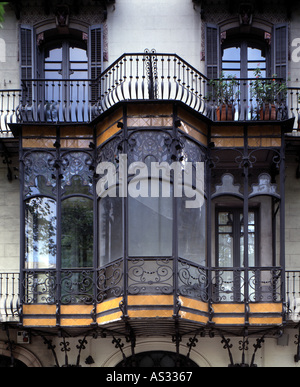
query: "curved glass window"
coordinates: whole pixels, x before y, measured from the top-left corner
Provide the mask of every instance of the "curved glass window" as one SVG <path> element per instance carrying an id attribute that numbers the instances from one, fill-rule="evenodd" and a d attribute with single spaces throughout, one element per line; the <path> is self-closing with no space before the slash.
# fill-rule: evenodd
<path id="1" fill-rule="evenodd" d="M 100 266 L 103 266 L 119 258 L 123 257 L 123 220 L 122 199 L 118 197 L 113 198 L 107 197 L 99 200 L 99 238 L 98 243 L 100 262 Z"/>
<path id="2" fill-rule="evenodd" d="M 205 204 L 200 208 L 187 208 L 185 198 L 178 198 L 178 251 L 179 257 L 204 266 L 206 265 L 206 209 Z"/>
<path id="3" fill-rule="evenodd" d="M 128 216 L 129 256 L 136 257 L 144 257 L 149 256 L 153 257 L 160 256 L 172 256 L 173 215 L 173 202 L 172 197 L 145 197 L 137 197 L 139 198 L 128 197 Z"/>
<path id="4" fill-rule="evenodd" d="M 54 268 L 56 267 L 56 253 L 57 249 L 56 238 L 57 219 L 56 218 L 56 202 L 52 199 L 44 197 L 35 197 L 25 202 L 25 266 L 27 269 Z"/>
<path id="5" fill-rule="evenodd" d="M 93 201 L 84 197 L 72 197 L 62 201 L 62 206 L 61 229 L 62 234 L 61 239 L 61 254 L 62 268 L 72 268 L 93 267 Z"/>

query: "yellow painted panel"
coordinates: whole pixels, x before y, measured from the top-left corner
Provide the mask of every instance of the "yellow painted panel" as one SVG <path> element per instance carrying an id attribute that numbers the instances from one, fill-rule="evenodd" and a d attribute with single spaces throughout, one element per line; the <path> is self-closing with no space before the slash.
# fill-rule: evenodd
<path id="1" fill-rule="evenodd" d="M 71 314 L 69 315 L 78 314 L 82 315 L 86 314 L 90 315 L 92 311 L 93 307 L 92 305 L 62 305 L 60 310 L 61 314 L 66 315 Z"/>
<path id="2" fill-rule="evenodd" d="M 50 126 L 23 126 L 22 129 L 22 135 L 25 137 L 29 136 L 32 137 L 51 137 L 56 138 L 56 127 Z"/>
<path id="3" fill-rule="evenodd" d="M 46 138 L 36 139 L 38 138 L 33 138 L 27 139 L 23 138 L 22 143 L 23 148 L 47 148 L 54 149 L 54 147 L 53 145 L 55 141 L 55 138 L 48 139 Z"/>
<path id="4" fill-rule="evenodd" d="M 253 317 L 249 318 L 249 323 L 252 325 L 280 325 L 284 322 L 283 321 L 281 317 L 264 317 L 260 318 Z"/>
<path id="5" fill-rule="evenodd" d="M 169 115 L 169 116 L 173 114 L 173 108 L 171 104 L 150 104 L 146 103 L 148 104 L 136 104 L 138 105 L 133 104 L 129 104 L 127 107 L 127 114 L 131 116 L 138 115 L 142 116 L 153 115 Z"/>
<path id="6" fill-rule="evenodd" d="M 182 122 L 180 129 L 181 130 L 198 141 L 204 145 L 207 145 L 207 137 L 203 134 L 193 128 L 184 122 Z"/>
<path id="7" fill-rule="evenodd" d="M 75 327 L 84 326 L 88 326 L 93 322 L 92 319 L 66 319 L 62 318 L 61 321 L 60 325 L 66 327 Z"/>
<path id="8" fill-rule="evenodd" d="M 24 319 L 23 322 L 23 326 L 26 327 L 55 327 L 56 325 L 56 319 Z"/>
<path id="9" fill-rule="evenodd" d="M 242 318 L 226 317 L 215 317 L 217 318 L 213 318 L 213 322 L 218 325 L 242 325 L 245 323 L 245 319 L 241 317 Z"/>
<path id="10" fill-rule="evenodd" d="M 60 132 L 61 137 L 67 138 L 68 137 L 86 138 L 87 137 L 93 138 L 93 130 L 91 127 L 85 126 L 68 126 L 64 127 L 61 127 Z"/>
<path id="11" fill-rule="evenodd" d="M 244 139 L 242 138 L 238 138 L 213 138 L 212 140 L 214 143 L 216 147 L 243 147 L 244 145 Z"/>
<path id="12" fill-rule="evenodd" d="M 180 315 L 182 319 L 190 320 L 195 321 L 206 324 L 208 321 L 208 317 L 194 314 L 192 313 L 181 311 L 180 310 Z"/>
<path id="13" fill-rule="evenodd" d="M 116 313 L 114 313 L 97 318 L 97 323 L 101 325 L 101 324 L 105 324 L 116 321 L 121 319 L 122 315 L 121 311 Z"/>
<path id="14" fill-rule="evenodd" d="M 61 147 L 61 148 L 66 149 L 64 148 L 71 149 L 69 148 L 82 149 L 88 149 L 91 142 L 91 139 L 87 140 L 81 139 L 62 139 L 60 143 Z"/>
<path id="15" fill-rule="evenodd" d="M 115 113 L 110 114 L 105 118 L 100 121 L 97 126 L 97 135 L 101 134 L 102 132 L 117 122 L 122 122 L 123 120 L 123 113 L 122 109 L 118 109 Z"/>
<path id="16" fill-rule="evenodd" d="M 282 304 L 272 303 L 261 303 L 257 304 L 250 304 L 250 312 L 253 313 L 281 313 L 282 311 Z"/>
<path id="17" fill-rule="evenodd" d="M 109 300 L 97 305 L 97 313 L 101 313 L 114 309 L 119 309 L 119 306 L 120 302 L 124 299 L 120 298 L 116 298 L 116 299 Z"/>
<path id="18" fill-rule="evenodd" d="M 127 121 L 127 125 L 129 128 L 132 127 L 170 127 L 170 129 L 173 125 L 173 118 L 171 117 L 166 117 L 162 116 L 156 117 L 158 116 L 143 117 L 137 116 L 139 117 L 129 117 Z"/>
<path id="19" fill-rule="evenodd" d="M 208 312 L 208 304 L 207 304 L 203 302 L 192 299 L 191 299 L 184 297 L 180 297 L 180 301 L 181 301 L 183 307 L 189 308 L 206 312 Z"/>
<path id="20" fill-rule="evenodd" d="M 56 313 L 56 306 L 54 305 L 42 305 L 34 304 L 32 305 L 23 305 L 23 314 L 26 315 L 55 315 Z"/>
<path id="21" fill-rule="evenodd" d="M 173 306 L 174 302 L 174 297 L 170 295 L 169 296 L 165 295 L 146 295 L 140 296 L 142 295 L 137 295 L 135 296 L 129 296 L 128 299 L 128 305 L 131 306 L 135 306 L 144 305 L 142 306 L 149 305 L 169 305 Z"/>
<path id="22" fill-rule="evenodd" d="M 259 147 L 280 147 L 281 145 L 281 139 L 279 138 L 250 138 L 249 137 L 248 142 L 249 147 L 254 147 L 252 148 Z"/>
<path id="23" fill-rule="evenodd" d="M 244 136 L 244 129 L 243 127 L 223 126 L 212 127 L 212 132 L 211 132 L 213 137 L 239 137 L 243 138 Z"/>
<path id="24" fill-rule="evenodd" d="M 198 129 L 205 134 L 207 134 L 207 125 L 203 120 L 196 117 L 185 110 L 183 108 L 179 107 L 178 110 L 178 115 L 179 119 L 181 119 L 187 122 L 189 126 L 193 126 L 193 127 Z M 182 125 L 180 128 L 182 129 Z"/>
<path id="25" fill-rule="evenodd" d="M 99 146 L 120 131 L 120 129 L 117 125 L 117 123 L 111 127 L 103 132 L 103 133 L 98 136 L 97 141 L 97 146 Z"/>
<path id="26" fill-rule="evenodd" d="M 132 318 L 165 318 L 172 317 L 173 315 L 173 310 L 130 310 L 128 313 L 129 317 Z"/>
<path id="27" fill-rule="evenodd" d="M 280 138 L 281 134 L 281 127 L 279 126 L 272 125 L 264 126 L 258 125 L 251 127 L 249 125 L 248 132 L 248 136 L 279 136 Z"/>
<path id="28" fill-rule="evenodd" d="M 236 313 L 245 313 L 245 308 L 244 304 L 213 304 L 212 306 L 215 313 L 231 313 L 229 314 Z"/>

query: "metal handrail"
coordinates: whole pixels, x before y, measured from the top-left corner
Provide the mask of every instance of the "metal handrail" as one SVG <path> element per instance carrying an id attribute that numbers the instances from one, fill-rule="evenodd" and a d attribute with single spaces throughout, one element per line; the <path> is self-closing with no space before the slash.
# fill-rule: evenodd
<path id="1" fill-rule="evenodd" d="M 98 116 L 116 104 L 123 101 L 157 100 L 166 101 L 179 101 L 214 121 L 220 119 L 219 107 L 220 98 L 213 87 L 221 80 L 217 79 L 211 80 L 176 54 L 146 52 L 123 54 L 108 67 L 95 79 L 23 79 L 21 83 L 21 89 L 7 90 L 0 90 L 0 135 L 11 135 L 9 124 L 18 123 L 66 123 L 73 122 L 77 123 L 90 122 Z M 283 120 L 290 118 L 295 118 L 295 129 L 298 128 L 300 109 L 299 96 L 300 88 L 287 87 L 287 96 L 278 96 L 274 102 L 274 109 L 273 116 L 269 116 L 272 107 L 266 103 L 262 107 L 262 113 L 259 113 L 258 102 L 251 92 L 252 87 L 257 78 L 235 78 L 235 94 L 231 101 L 227 101 L 224 119 L 231 121 L 264 120 L 272 119 Z M 261 78 L 262 83 L 274 82 L 274 78 Z M 232 79 L 226 79 L 221 82 L 230 83 Z M 281 83 L 282 79 L 276 78 L 276 82 Z M 233 109 L 228 109 L 232 101 Z"/>

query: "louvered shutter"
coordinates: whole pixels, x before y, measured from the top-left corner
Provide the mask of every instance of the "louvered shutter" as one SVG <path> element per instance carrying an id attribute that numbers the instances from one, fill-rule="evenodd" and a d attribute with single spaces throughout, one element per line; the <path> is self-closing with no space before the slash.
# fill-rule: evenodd
<path id="1" fill-rule="evenodd" d="M 220 42 L 219 27 L 211 24 L 207 24 L 206 27 L 206 53 L 205 51 L 207 77 L 211 79 L 218 78 L 220 74 Z"/>
<path id="2" fill-rule="evenodd" d="M 277 76 L 286 80 L 287 78 L 288 68 L 287 64 L 288 60 L 288 28 L 287 24 L 280 24 L 274 26 L 273 37 L 273 59 L 274 63 L 273 68 L 273 73 L 277 75 Z"/>
<path id="3" fill-rule="evenodd" d="M 27 103 L 32 101 L 32 81 L 33 77 L 34 61 L 34 56 L 33 33 L 33 28 L 30 26 L 23 26 L 23 24 L 20 28 L 20 42 L 19 46 L 20 52 L 19 56 L 20 60 L 20 70 L 21 82 L 23 89 L 23 99 L 25 96 Z"/>
<path id="4" fill-rule="evenodd" d="M 91 101 L 94 102 L 98 101 L 101 94 L 100 87 L 100 82 L 95 81 L 100 75 L 102 71 L 103 53 L 102 33 L 102 29 L 100 25 L 90 26 L 89 35 L 89 76 L 92 81 L 91 88 Z"/>

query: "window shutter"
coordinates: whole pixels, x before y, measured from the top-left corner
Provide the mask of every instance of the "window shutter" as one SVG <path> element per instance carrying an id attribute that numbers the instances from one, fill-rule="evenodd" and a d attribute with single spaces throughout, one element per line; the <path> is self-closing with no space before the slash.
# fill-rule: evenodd
<path id="1" fill-rule="evenodd" d="M 102 70 L 102 59 L 103 55 L 102 50 L 103 46 L 102 41 L 102 30 L 101 26 L 94 26 L 90 27 L 89 49 L 90 71 L 90 77 L 91 79 L 95 79 L 101 74 Z"/>
<path id="2" fill-rule="evenodd" d="M 287 78 L 288 68 L 287 64 L 288 58 L 288 28 L 287 24 L 279 24 L 274 26 L 273 35 L 273 59 L 274 57 L 273 73 L 277 75 L 277 76 L 286 80 Z"/>
<path id="3" fill-rule="evenodd" d="M 89 77 L 92 81 L 98 78 L 102 72 L 103 52 L 103 42 L 102 29 L 100 25 L 90 26 L 89 33 Z M 100 82 L 91 83 L 91 102 L 95 102 L 99 99 L 101 91 L 100 90 Z"/>
<path id="4" fill-rule="evenodd" d="M 23 98 L 26 98 L 27 103 L 32 101 L 32 82 L 26 82 L 26 80 L 30 80 L 34 78 L 33 76 L 34 62 L 34 52 L 33 47 L 34 49 L 33 38 L 33 28 L 30 26 L 26 26 L 22 25 L 20 28 L 19 58 L 20 62 L 20 68 L 21 84 L 23 88 Z"/>
<path id="5" fill-rule="evenodd" d="M 220 73 L 220 38 L 219 27 L 215 25 L 207 24 L 206 27 L 206 53 L 205 51 L 207 77 L 211 79 L 219 77 Z"/>
<path id="6" fill-rule="evenodd" d="M 33 31 L 32 27 L 28 26 L 21 26 L 20 31 L 20 57 L 21 75 L 21 79 L 32 79 L 33 77 Z"/>

